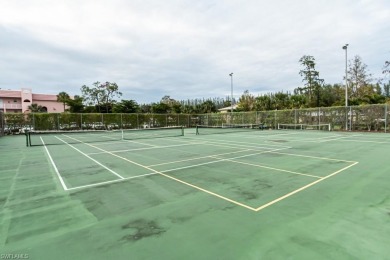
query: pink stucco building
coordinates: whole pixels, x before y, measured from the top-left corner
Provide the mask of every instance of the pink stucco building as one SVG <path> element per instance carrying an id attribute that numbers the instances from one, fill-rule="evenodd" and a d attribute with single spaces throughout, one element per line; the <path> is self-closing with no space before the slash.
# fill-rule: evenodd
<path id="1" fill-rule="evenodd" d="M 40 105 L 44 108 L 44 111 L 54 113 L 59 113 L 64 112 L 64 108 L 63 103 L 57 101 L 57 95 L 47 94 L 36 94 L 32 93 L 32 89 L 27 88 L 23 88 L 20 90 L 0 90 L 0 111 L 5 112 L 26 113 L 30 112 L 28 108 L 31 104 L 35 104 Z"/>

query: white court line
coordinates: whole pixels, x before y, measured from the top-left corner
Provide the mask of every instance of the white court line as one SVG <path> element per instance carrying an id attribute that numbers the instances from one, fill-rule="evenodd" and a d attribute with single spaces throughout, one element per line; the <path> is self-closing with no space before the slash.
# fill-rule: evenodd
<path id="1" fill-rule="evenodd" d="M 341 140 L 339 141 L 350 142 L 354 142 L 369 143 L 384 144 L 390 144 L 390 142 L 381 142 L 377 141 L 361 140 Z"/>
<path id="2" fill-rule="evenodd" d="M 325 160 L 336 161 L 341 162 L 354 163 L 354 161 L 350 161 L 346 160 L 337 159 L 322 157 L 311 156 L 305 155 L 295 154 L 285 153 L 277 152 L 273 152 L 271 151 L 270 153 L 282 154 L 289 155 L 293 156 L 300 157 L 312 158 Z"/>
<path id="3" fill-rule="evenodd" d="M 314 185 L 320 182 L 337 174 L 357 164 L 358 164 L 358 162 L 354 162 L 354 163 L 339 170 L 327 176 L 313 182 L 300 188 L 289 193 L 276 199 L 261 206 L 255 209 L 257 212 L 276 203 L 293 195 Z"/>
<path id="4" fill-rule="evenodd" d="M 248 147 L 248 145 L 251 147 L 259 147 L 259 146 L 268 148 L 267 145 L 270 148 L 279 147 L 291 148 L 293 147 L 284 145 L 276 144 L 278 145 L 266 144 L 259 144 L 256 146 L 254 146 L 253 142 L 249 143 L 245 142 L 240 142 L 223 139 L 218 139 L 221 141 L 202 141 L 204 142 L 212 144 L 221 144 L 221 142 L 228 143 L 229 147 L 232 147 L 231 145 L 237 145 L 233 147 L 235 147 L 239 146 L 243 146 Z M 192 137 L 186 137 L 186 139 L 188 139 L 199 140 L 199 139 Z M 185 142 L 183 141 L 181 140 L 181 142 Z M 265 141 L 267 141 L 266 139 Z"/>
<path id="5" fill-rule="evenodd" d="M 253 150 L 257 150 L 260 148 L 273 149 L 271 148 L 279 147 L 289 149 L 293 147 L 281 145 L 257 144 L 259 145 L 254 146 L 253 143 L 238 142 L 226 140 L 221 140 L 219 141 L 202 141 L 206 144 L 223 147 L 238 148 L 244 147 L 245 148 L 251 147 Z M 188 139 L 194 140 L 198 140 L 200 139 L 194 138 L 185 138 Z M 221 144 L 221 142 L 227 143 L 229 143 L 225 145 Z"/>
<path id="6" fill-rule="evenodd" d="M 117 150 L 111 151 L 109 152 L 116 153 L 127 152 L 136 151 L 149 150 L 165 148 L 176 147 L 183 146 L 194 145 L 198 145 L 203 144 L 205 143 L 197 142 L 198 143 L 193 142 L 191 143 L 181 144 L 177 145 L 159 146 L 151 147 L 135 148 L 131 149 Z M 104 154 L 106 152 L 98 152 L 94 153 L 87 153 L 90 155 L 100 154 Z M 140 144 L 142 144 L 141 142 Z"/>
<path id="7" fill-rule="evenodd" d="M 102 182 L 91 184 L 80 186 L 69 188 L 67 189 L 69 190 L 73 190 L 85 188 L 94 187 L 103 185 L 111 183 L 115 183 L 122 182 L 127 180 L 132 179 L 149 176 L 158 174 L 154 172 L 152 173 L 145 174 L 133 176 L 121 179 L 114 180 Z"/>
<path id="8" fill-rule="evenodd" d="M 360 135 L 352 135 L 350 136 L 344 136 L 336 138 L 323 140 L 319 141 L 318 142 L 320 143 L 332 141 L 337 140 L 348 138 L 358 136 Z"/>
<path id="9" fill-rule="evenodd" d="M 58 169 L 51 156 L 46 145 L 45 144 L 41 136 L 40 138 L 42 143 L 46 151 L 46 153 L 47 153 L 52 165 L 57 175 L 64 190 L 68 190 L 68 189 L 65 184 L 63 179 L 60 174 Z"/>
<path id="10" fill-rule="evenodd" d="M 283 169 L 276 168 L 260 165 L 248 163 L 238 161 L 230 159 L 226 160 L 228 161 L 241 164 L 253 166 L 263 168 L 269 169 L 277 171 L 285 172 L 297 175 L 300 175 L 315 178 L 320 179 L 323 178 L 318 176 L 307 174 L 301 173 L 287 170 L 283 170 Z"/>
<path id="11" fill-rule="evenodd" d="M 247 151 L 251 151 L 253 149 L 243 149 L 245 150 L 241 150 L 232 152 L 218 154 L 205 156 L 188 159 L 186 159 L 175 161 L 173 161 L 162 163 L 157 164 L 149 165 L 149 167 L 159 166 L 164 165 L 177 163 L 182 162 L 186 162 L 196 160 L 208 158 L 215 156 L 226 155 L 230 154 L 239 153 Z"/>
<path id="12" fill-rule="evenodd" d="M 60 138 L 56 136 L 56 138 L 63 142 L 77 151 L 85 156 L 99 165 L 112 173 L 121 179 L 124 179 L 124 177 L 123 177 L 114 171 L 109 168 L 98 161 L 94 159 L 88 155 L 81 151 L 77 148 L 70 144 Z M 68 135 L 67 137 L 69 137 Z"/>
<path id="13" fill-rule="evenodd" d="M 150 174 L 158 174 L 176 181 L 204 192 L 232 203 L 251 210 L 254 211 L 259 211 L 286 198 L 313 185 L 334 175 L 353 166 L 358 163 L 358 161 L 333 173 L 310 184 L 296 190 L 274 200 L 257 208 L 254 208 L 239 202 L 233 200 L 215 193 L 197 186 L 168 175 L 132 161 L 128 159 L 112 153 L 105 151 L 107 153 L 144 168 L 154 172 Z M 89 144 L 85 144 L 99 150 L 104 151 L 104 150 L 98 147 Z M 334 159 L 325 158 L 331 160 L 336 160 Z M 289 154 L 285 153 L 288 155 L 292 155 L 294 154 Z M 305 157 L 309 157 L 311 156 L 302 156 Z M 346 161 L 344 160 L 337 160 L 340 161 Z M 175 170 L 174 168 L 169 171 Z M 311 157 L 313 158 L 319 158 L 317 157 Z M 271 152 L 270 150 L 266 152 Z M 74 139 L 78 141 L 80 140 Z M 273 152 L 276 153 L 278 152 Z M 279 153 L 282 154 L 284 153 Z M 298 156 L 300 155 L 295 155 Z M 240 156 L 243 157 L 245 156 Z"/>
<path id="14" fill-rule="evenodd" d="M 215 193 L 204 189 L 195 185 L 189 183 L 176 178 L 168 175 L 156 170 L 133 161 L 113 153 L 106 151 L 106 153 L 116 157 L 120 158 L 133 164 L 149 170 L 155 173 L 173 180 L 191 187 L 202 191 L 209 194 L 230 202 L 240 206 L 254 211 L 255 209 L 249 206 L 239 202 L 233 200 Z M 104 151 L 106 150 L 103 149 L 95 146 L 91 144 L 85 143 L 84 144 L 99 150 Z M 71 137 L 67 136 L 68 137 L 82 143 L 82 141 L 76 139 Z"/>
<path id="15" fill-rule="evenodd" d="M 251 156 L 258 155 L 265 153 L 270 153 L 273 151 L 283 150 L 287 148 L 279 148 L 281 149 L 277 149 L 268 151 L 264 151 L 256 153 L 249 154 L 235 157 L 223 159 L 218 159 L 215 161 L 208 162 L 186 166 L 160 171 L 161 172 L 170 172 L 179 170 L 184 169 L 192 168 L 195 167 L 200 166 L 217 163 L 219 162 L 226 161 L 233 159 L 237 159 Z"/>

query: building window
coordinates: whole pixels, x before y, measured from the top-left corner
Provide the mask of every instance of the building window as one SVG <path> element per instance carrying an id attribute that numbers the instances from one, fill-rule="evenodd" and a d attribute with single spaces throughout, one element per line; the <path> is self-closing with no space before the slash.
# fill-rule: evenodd
<path id="1" fill-rule="evenodd" d="M 28 99 L 26 99 L 22 102 L 32 102 Z"/>

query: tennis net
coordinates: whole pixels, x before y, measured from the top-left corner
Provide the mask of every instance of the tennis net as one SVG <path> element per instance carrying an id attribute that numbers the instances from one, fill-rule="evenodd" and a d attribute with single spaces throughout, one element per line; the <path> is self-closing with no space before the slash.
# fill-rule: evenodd
<path id="1" fill-rule="evenodd" d="M 241 132 L 261 130 L 263 129 L 263 125 L 261 124 L 223 124 L 225 125 L 217 126 L 197 125 L 196 129 L 196 133 L 197 135 L 212 134 L 219 134 L 232 133 Z"/>
<path id="2" fill-rule="evenodd" d="M 289 124 L 278 124 L 278 129 L 281 130 L 318 130 L 327 131 L 331 131 L 331 125 L 329 124 Z"/>
<path id="3" fill-rule="evenodd" d="M 174 127 L 150 128 L 137 129 L 115 130 L 108 131 L 104 130 L 57 131 L 32 131 L 26 132 L 26 140 L 27 146 L 57 145 L 64 144 L 89 143 L 102 142 L 118 141 L 139 139 L 184 136 L 184 128 L 181 126 L 172 126 Z"/>

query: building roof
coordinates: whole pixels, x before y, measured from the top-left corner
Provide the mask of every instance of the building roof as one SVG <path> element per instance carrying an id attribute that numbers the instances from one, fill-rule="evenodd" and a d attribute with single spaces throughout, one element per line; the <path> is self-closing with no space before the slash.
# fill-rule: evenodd
<path id="1" fill-rule="evenodd" d="M 21 96 L 21 91 L 19 90 L 20 91 L 8 90 L 0 90 L 0 97 L 9 98 L 20 98 Z"/>
<path id="2" fill-rule="evenodd" d="M 57 95 L 49 94 L 32 94 L 32 98 L 33 100 L 48 101 L 57 101 Z"/>
<path id="3" fill-rule="evenodd" d="M 229 111 L 232 109 L 232 107 L 231 106 L 227 106 L 229 107 L 226 107 L 218 109 L 218 111 L 222 112 Z M 235 105 L 233 105 L 233 111 L 235 108 L 236 110 L 238 106 L 236 103 Z"/>

